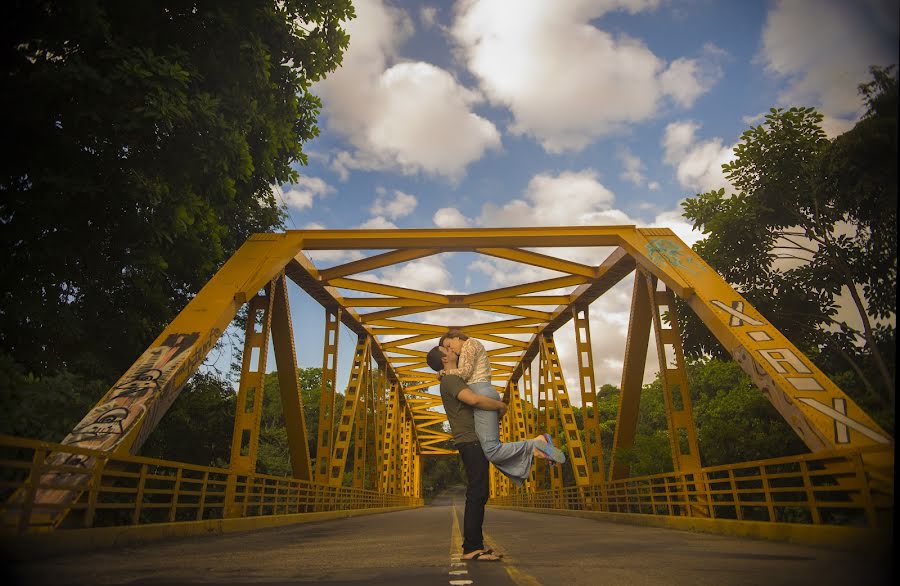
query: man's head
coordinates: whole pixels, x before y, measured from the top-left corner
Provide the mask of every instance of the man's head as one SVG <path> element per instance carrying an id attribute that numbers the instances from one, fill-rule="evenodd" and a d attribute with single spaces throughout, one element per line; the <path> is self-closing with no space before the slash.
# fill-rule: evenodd
<path id="1" fill-rule="evenodd" d="M 456 364 L 456 356 L 452 351 L 437 345 L 428 352 L 426 360 L 427 364 L 436 372 L 447 368 L 455 368 Z"/>

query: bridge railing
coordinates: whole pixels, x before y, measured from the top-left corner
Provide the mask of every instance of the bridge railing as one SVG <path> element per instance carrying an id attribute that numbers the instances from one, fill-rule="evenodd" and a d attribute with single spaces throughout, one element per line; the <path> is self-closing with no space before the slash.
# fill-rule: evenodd
<path id="1" fill-rule="evenodd" d="M 893 459 L 893 449 L 874 448 L 858 450 L 843 450 L 702 468 L 698 473 L 668 473 L 629 478 L 581 487 L 574 486 L 530 493 L 524 491 L 492 498 L 490 504 L 543 509 L 588 510 L 641 515 L 686 516 L 731 520 L 854 526 L 875 528 L 889 526 L 893 511 L 893 469 L 875 471 L 864 463 L 864 455 L 881 455 Z"/>
<path id="2" fill-rule="evenodd" d="M 238 474 L 226 469 L 128 455 L 118 456 L 92 450 L 0 434 L 0 517 L 5 532 L 47 531 L 56 528 L 77 528 L 215 519 L 421 505 L 422 499 L 346 486 L 336 486 L 264 474 Z M 84 462 L 98 463 L 87 471 Z M 76 498 L 63 498 L 74 491 L 78 493 Z"/>

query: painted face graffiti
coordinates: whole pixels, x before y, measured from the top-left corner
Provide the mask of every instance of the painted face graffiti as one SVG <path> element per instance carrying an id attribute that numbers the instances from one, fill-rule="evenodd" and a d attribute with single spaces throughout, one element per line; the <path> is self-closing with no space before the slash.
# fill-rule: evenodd
<path id="1" fill-rule="evenodd" d="M 123 433 L 122 421 L 126 420 L 129 413 L 128 409 L 119 407 L 110 409 L 104 413 L 93 423 L 75 430 L 76 433 L 84 435 L 92 434 L 97 436 L 113 434 L 120 435 Z"/>

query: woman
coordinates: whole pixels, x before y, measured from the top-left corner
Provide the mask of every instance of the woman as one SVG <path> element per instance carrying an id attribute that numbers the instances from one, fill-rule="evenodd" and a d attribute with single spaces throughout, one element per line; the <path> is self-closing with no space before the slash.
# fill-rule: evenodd
<path id="1" fill-rule="evenodd" d="M 529 474 L 534 454 L 561 464 L 565 461 L 565 455 L 560 449 L 554 446 L 549 435 L 544 434 L 533 439 L 519 442 L 501 443 L 499 436 L 499 419 L 498 412 L 479 409 L 474 409 L 475 430 L 487 459 L 518 485 L 522 484 Z M 497 400 L 501 398 L 491 383 L 491 367 L 487 352 L 481 343 L 458 330 L 451 330 L 438 341 L 440 346 L 458 356 L 457 368 L 441 369 L 440 375 L 456 375 L 465 380 L 469 389 L 478 394 Z"/>

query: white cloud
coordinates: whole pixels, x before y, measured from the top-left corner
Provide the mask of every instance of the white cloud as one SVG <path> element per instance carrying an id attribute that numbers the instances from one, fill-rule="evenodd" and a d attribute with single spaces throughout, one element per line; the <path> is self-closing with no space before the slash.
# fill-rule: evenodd
<path id="1" fill-rule="evenodd" d="M 598 181 L 596 172 L 592 168 L 578 172 L 566 171 L 557 175 L 541 174 L 534 176 L 529 183 L 522 199 L 513 199 L 499 206 L 492 203 L 485 204 L 477 221 L 478 225 L 490 227 L 494 226 L 611 225 L 636 223 L 622 212 L 612 208 L 614 194 Z"/>
<path id="2" fill-rule="evenodd" d="M 433 221 L 436 226 L 440 228 L 465 228 L 471 226 L 471 220 L 465 216 L 456 208 L 447 207 L 438 209 L 433 216 Z"/>
<path id="3" fill-rule="evenodd" d="M 317 268 L 324 268 L 360 259 L 365 256 L 359 251 L 355 250 L 312 250 L 304 252 L 313 262 Z M 312 222 L 303 226 L 303 230 L 323 230 L 327 228 L 323 225 L 316 222 Z"/>
<path id="4" fill-rule="evenodd" d="M 858 84 L 870 80 L 868 69 L 871 65 L 888 65 L 897 62 L 898 6 L 896 0 L 869 0 L 850 2 L 839 0 L 779 0 L 769 12 L 762 34 L 762 49 L 760 57 L 769 73 L 788 82 L 787 88 L 779 95 L 779 104 L 786 106 L 816 106 L 826 117 L 825 130 L 833 134 L 847 130 L 862 112 L 862 103 L 857 91 Z"/>
<path id="5" fill-rule="evenodd" d="M 419 12 L 419 18 L 425 29 L 430 29 L 437 25 L 437 8 L 433 6 L 421 6 Z"/>
<path id="6" fill-rule="evenodd" d="M 662 141 L 664 152 L 664 162 L 675 168 L 678 181 L 684 187 L 702 192 L 730 186 L 722 171 L 722 165 L 734 159 L 734 145 L 725 147 L 719 137 L 699 142 L 694 135 L 699 128 L 699 124 L 689 121 L 678 121 L 667 125 Z"/>
<path id="7" fill-rule="evenodd" d="M 385 191 L 381 189 L 370 210 L 372 214 L 377 215 L 385 216 L 392 219 L 397 219 L 409 215 L 416 208 L 418 201 L 416 197 L 398 190 L 394 190 L 392 199 L 385 197 Z"/>
<path id="8" fill-rule="evenodd" d="M 359 229 L 398 229 L 397 225 L 383 217 L 384 216 L 377 215 L 360 224 Z"/>
<path id="9" fill-rule="evenodd" d="M 355 278 L 372 282 L 444 294 L 448 294 L 458 292 L 458 288 L 453 288 L 453 276 L 444 264 L 449 255 L 435 255 L 384 268 L 377 272 L 364 273 Z"/>
<path id="10" fill-rule="evenodd" d="M 287 207 L 294 210 L 299 211 L 312 207 L 313 202 L 316 197 L 323 197 L 335 191 L 335 189 L 319 178 L 306 176 L 302 176 L 293 184 L 287 184 L 282 186 L 274 185 L 272 186 L 277 198 L 284 202 Z"/>
<path id="11" fill-rule="evenodd" d="M 667 96 L 680 106 L 688 106 L 717 80 L 716 68 L 706 64 L 716 57 L 713 51 L 706 51 L 697 59 L 678 58 L 668 66 L 641 41 L 623 34 L 615 35 L 597 28 L 592 22 L 611 11 L 622 10 L 632 13 L 656 9 L 659 1 L 557 2 L 535 0 L 517 2 L 513 11 L 503 0 L 465 0 L 458 3 L 451 31 L 462 58 L 491 102 L 509 108 L 514 119 L 510 129 L 513 133 L 533 136 L 549 153 L 580 149 L 600 137 L 657 116 Z"/>
<path id="12" fill-rule="evenodd" d="M 623 166 L 623 171 L 619 176 L 624 180 L 637 186 L 643 185 L 646 179 L 642 173 L 644 166 L 640 158 L 632 153 L 627 149 L 622 149 L 616 154 Z"/>
<path id="13" fill-rule="evenodd" d="M 688 247 L 692 247 L 695 243 L 705 237 L 702 233 L 693 229 L 693 225 L 684 217 L 682 208 L 680 206 L 674 210 L 665 211 L 657 215 L 649 227 L 663 227 L 671 229 Z"/>
<path id="14" fill-rule="evenodd" d="M 394 170 L 409 174 L 422 172 L 459 179 L 469 164 L 481 158 L 487 150 L 500 148 L 500 134 L 491 122 L 473 112 L 472 108 L 482 100 L 481 95 L 460 85 L 448 71 L 425 62 L 400 62 L 397 52 L 399 47 L 413 32 L 412 20 L 403 12 L 387 6 L 380 0 L 361 0 L 356 3 L 357 18 L 349 23 L 350 44 L 344 56 L 342 67 L 317 84 L 313 91 L 321 96 L 328 127 L 346 138 L 356 150 L 337 152 L 333 167 L 344 179 L 351 169 L 378 170 Z"/>

